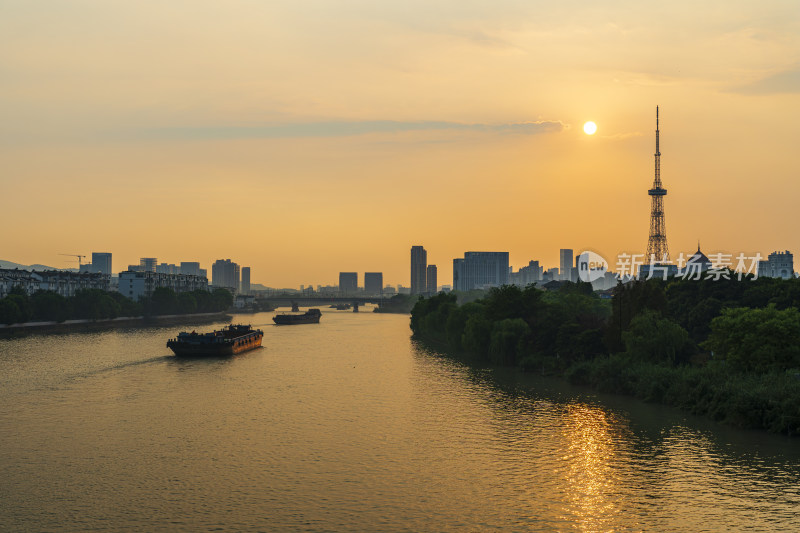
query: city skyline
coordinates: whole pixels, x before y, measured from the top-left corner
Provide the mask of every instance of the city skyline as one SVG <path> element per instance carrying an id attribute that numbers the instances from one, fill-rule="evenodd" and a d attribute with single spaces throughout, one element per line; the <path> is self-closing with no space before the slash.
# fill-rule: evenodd
<path id="1" fill-rule="evenodd" d="M 667 184 L 670 250 L 692 252 L 699 238 L 706 250 L 766 254 L 800 245 L 786 220 L 799 194 L 793 143 L 800 133 L 800 24 L 793 2 L 733 2 L 725 7 L 682 2 L 631 10 L 628 3 L 549 5 L 504 0 L 491 4 L 368 3 L 359 0 L 344 7 L 320 1 L 312 11 L 288 2 L 211 4 L 16 3 L 4 6 L 0 24 L 0 152 L 4 198 L 11 198 L 0 214 L 3 227 L 21 229 L 2 236 L 2 260 L 71 268 L 60 252 L 112 251 L 116 265 L 134 264 L 143 256 L 196 260 L 207 267 L 223 256 L 253 267 L 254 282 L 289 287 L 310 283 L 334 284 L 339 270 L 381 271 L 387 281 L 409 285 L 407 249 L 423 242 L 443 284 L 450 282 L 449 262 L 469 250 L 507 250 L 512 265 L 559 265 L 559 249 L 593 250 L 605 257 L 645 251 L 653 157 L 653 107 L 660 105 L 662 176 Z M 587 120 L 597 124 L 594 136 L 582 132 Z"/>
<path id="2" fill-rule="evenodd" d="M 576 250 L 571 248 L 560 248 L 559 253 L 559 261 L 553 265 L 536 259 L 531 259 L 526 263 L 517 264 L 507 261 L 508 276 L 524 275 L 522 279 L 536 279 L 548 272 L 555 273 L 558 277 L 553 279 L 568 279 L 577 280 L 574 261 Z M 217 259 L 211 266 L 212 276 L 207 275 L 207 269 L 202 269 L 199 262 L 180 262 L 180 266 L 165 263 L 157 264 L 157 258 L 149 258 L 141 257 L 138 264 L 129 265 L 126 269 L 112 270 L 111 274 L 116 277 L 119 273 L 131 270 L 137 271 L 146 270 L 157 272 L 176 274 L 191 274 L 208 278 L 209 286 L 220 286 L 214 281 L 213 270 L 218 264 L 227 262 L 238 271 L 241 266 L 228 260 Z M 314 280 L 312 284 L 288 285 L 278 285 L 270 283 L 269 279 L 261 279 L 251 283 L 274 289 L 289 289 L 321 287 L 331 288 L 340 286 L 343 273 L 348 277 L 346 285 L 351 289 L 365 290 L 367 275 L 379 276 L 383 287 L 402 288 L 413 292 L 411 284 L 389 279 L 384 283 L 383 272 L 364 272 L 365 283 L 358 283 L 358 272 L 338 272 L 338 282 L 327 283 Z M 720 256 L 724 266 L 736 270 L 748 271 L 747 261 L 757 261 L 760 257 L 763 268 L 767 266 L 767 258 L 783 253 L 791 255 L 791 250 L 776 249 L 765 253 L 758 252 L 751 256 L 744 257 L 744 262 L 739 262 L 738 254 L 716 250 L 708 254 L 712 256 Z M 646 253 L 636 252 L 629 254 L 623 251 L 619 256 L 603 257 L 608 263 L 610 272 L 625 273 L 628 269 L 640 266 L 647 268 L 648 260 Z M 694 252 L 679 250 L 677 255 L 669 262 L 679 269 L 682 268 Z M 248 288 L 250 284 L 250 267 L 241 267 L 241 283 L 244 288 L 246 271 Z M 92 252 L 92 258 L 97 257 L 110 264 L 113 254 Z M 105 272 L 96 269 L 94 263 L 84 263 L 81 268 L 81 272 Z M 449 283 L 437 281 L 437 287 L 451 287 L 455 289 L 456 284 L 451 277 Z M 38 271 L 54 266 L 38 264 L 34 265 L 17 265 L 25 267 L 38 266 Z M 432 270 L 436 278 L 436 265 L 431 264 L 426 267 L 428 274 Z M 415 249 L 420 249 L 427 258 L 427 250 L 422 246 L 413 246 L 412 257 Z M 15 268 L 12 266 L 1 266 L 7 262 L 0 257 L 0 268 Z M 463 254 L 486 254 L 487 252 L 468 251 Z M 596 254 L 592 249 L 584 249 L 579 252 Z M 426 280 L 425 286 L 428 293 L 432 292 L 430 285 Z M 770 270 L 765 270 L 763 275 L 774 276 Z M 541 257 L 542 254 L 533 253 L 531 257 Z M 68 267 L 60 270 L 79 271 Z M 234 282 L 222 282 L 223 285 L 232 285 Z M 514 283 L 525 285 L 528 283 L 516 281 Z M 460 258 L 453 258 L 451 262 L 455 263 Z M 697 253 L 701 245 L 697 242 Z M 163 271 L 162 267 L 173 267 Z M 220 279 L 227 277 L 220 273 Z M 235 271 L 229 275 L 235 277 Z M 509 252 L 503 252 L 507 257 Z M 249 290 L 242 288 L 245 293 Z M 532 267 L 533 271 L 527 272 Z"/>

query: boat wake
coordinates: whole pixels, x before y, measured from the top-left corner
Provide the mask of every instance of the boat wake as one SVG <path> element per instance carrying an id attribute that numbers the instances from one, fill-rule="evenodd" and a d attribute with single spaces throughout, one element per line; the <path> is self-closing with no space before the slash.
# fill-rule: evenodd
<path id="1" fill-rule="evenodd" d="M 81 379 L 103 374 L 109 372 L 162 362 L 166 362 L 174 358 L 170 355 L 162 355 L 140 360 L 128 361 L 79 372 L 67 376 L 67 380 Z"/>

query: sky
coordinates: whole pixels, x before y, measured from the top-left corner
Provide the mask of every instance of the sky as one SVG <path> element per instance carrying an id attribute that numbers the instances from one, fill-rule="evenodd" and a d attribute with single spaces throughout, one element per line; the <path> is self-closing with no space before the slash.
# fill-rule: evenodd
<path id="1" fill-rule="evenodd" d="M 508 251 L 515 270 L 533 260 L 558 267 L 559 248 L 596 251 L 614 263 L 618 253 L 644 253 L 647 246 L 655 137 L 655 108 L 660 106 L 661 160 L 667 235 L 671 255 L 695 251 L 756 254 L 781 250 L 800 251 L 795 219 L 800 187 L 796 144 L 800 138 L 800 14 L 795 1 L 716 1 L 694 2 L 483 0 L 270 0 L 72 1 L 0 0 L 0 260 L 73 267 L 65 253 L 113 252 L 115 272 L 148 256 L 163 262 L 199 261 L 208 270 L 215 259 L 228 258 L 252 269 L 252 282 L 278 287 L 337 283 L 339 271 L 383 271 L 385 283 L 410 285 L 410 246 L 423 244 L 439 272 L 439 284 L 452 282 L 452 260 L 467 251 Z M 591 119 L 599 126 L 595 136 L 584 135 L 582 125 Z"/>

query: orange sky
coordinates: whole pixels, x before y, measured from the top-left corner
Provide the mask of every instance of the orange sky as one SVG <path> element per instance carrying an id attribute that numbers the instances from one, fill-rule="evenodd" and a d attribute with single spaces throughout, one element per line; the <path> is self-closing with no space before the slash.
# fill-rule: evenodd
<path id="1" fill-rule="evenodd" d="M 470 250 L 508 251 L 515 269 L 533 259 L 557 267 L 559 248 L 592 249 L 613 260 L 619 252 L 643 252 L 647 245 L 656 105 L 661 107 L 661 143 L 667 234 L 671 252 L 693 252 L 699 238 L 705 252 L 800 251 L 793 217 L 800 188 L 795 144 L 800 140 L 800 19 L 795 2 L 626 2 L 440 1 L 225 1 L 122 2 L 117 1 L 0 2 L 0 260 L 70 267 L 62 253 L 113 252 L 115 271 L 148 255 L 162 262 L 199 261 L 207 269 L 216 258 L 229 258 L 252 269 L 253 281 L 278 287 L 336 283 L 340 272 L 383 271 L 385 283 L 409 285 L 409 247 L 420 243 L 439 267 L 439 283 L 451 283 L 452 259 Z M 588 137 L 581 130 L 587 119 L 598 123 L 598 134 Z"/>

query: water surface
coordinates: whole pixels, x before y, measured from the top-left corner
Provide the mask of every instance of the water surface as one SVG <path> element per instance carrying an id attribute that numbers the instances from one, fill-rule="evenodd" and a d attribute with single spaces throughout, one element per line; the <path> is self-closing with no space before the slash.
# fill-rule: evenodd
<path id="1" fill-rule="evenodd" d="M 325 310 L 320 325 L 272 327 L 269 313 L 237 317 L 265 329 L 264 348 L 231 358 L 182 360 L 172 357 L 164 342 L 182 329 L 208 330 L 213 325 L 133 329 L 0 340 L 0 530 L 124 530 L 433 531 L 800 530 L 800 455 L 796 440 L 754 432 L 743 432 L 623 397 L 605 396 L 508 370 L 469 367 L 411 341 L 407 316 Z"/>

